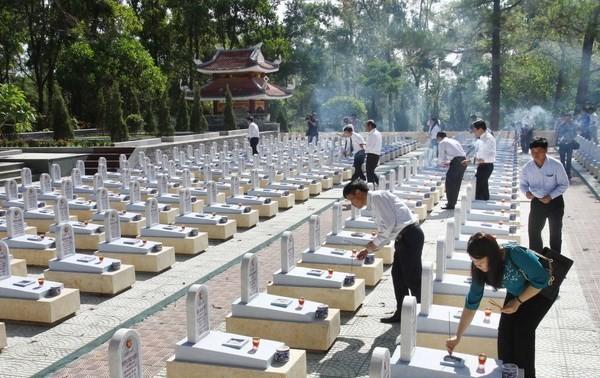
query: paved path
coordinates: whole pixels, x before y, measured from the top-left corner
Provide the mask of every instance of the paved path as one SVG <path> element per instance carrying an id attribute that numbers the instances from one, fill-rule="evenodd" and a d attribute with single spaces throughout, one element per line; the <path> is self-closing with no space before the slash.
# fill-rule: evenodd
<path id="1" fill-rule="evenodd" d="M 251 230 L 236 235 L 235 239 L 211 247 L 207 252 L 192 258 L 180 259 L 174 268 L 157 276 L 139 276 L 135 288 L 112 299 L 82 296 L 82 312 L 54 328 L 8 324 L 11 347 L 0 355 L 0 377 L 32 376 L 37 371 L 39 376 L 68 377 L 107 376 L 107 339 L 117 327 L 125 326 L 136 329 L 141 334 L 145 377 L 165 377 L 165 360 L 173 354 L 175 343 L 185 337 L 185 301 L 182 297 L 191 283 L 200 282 L 207 284 L 211 294 L 211 327 L 224 330 L 224 319 L 233 300 L 240 296 L 239 259 L 247 251 L 256 252 L 260 263 L 260 287 L 264 289 L 272 274 L 279 266 L 279 235 L 285 230 L 294 229 L 297 258 L 308 245 L 308 226 L 305 220 L 314 212 L 322 212 L 322 230 L 331 229 L 331 204 L 342 196 L 339 186 L 283 213 Z M 563 286 L 560 298 L 538 329 L 538 377 L 589 377 L 598 375 L 591 367 L 600 364 L 600 310 L 597 279 L 600 268 L 597 238 L 600 222 L 600 203 L 579 176 L 574 179 L 565 197 L 567 204 L 564 225 L 564 253 L 575 260 L 575 264 Z M 354 377 L 367 375 L 371 352 L 375 346 L 388 347 L 392 352 L 399 343 L 399 327 L 381 324 L 378 319 L 394 310 L 395 304 L 388 266 L 381 282 L 373 289 L 369 289 L 363 306 L 355 313 L 343 313 L 341 333 L 328 353 L 308 353 L 308 372 L 310 377 Z M 422 225 L 426 236 L 424 259 L 435 259 L 435 240 L 445 232 L 445 222 L 451 213 L 439 210 L 439 204 Z M 527 245 L 526 225 L 529 202 L 521 198 L 523 244 Z"/>

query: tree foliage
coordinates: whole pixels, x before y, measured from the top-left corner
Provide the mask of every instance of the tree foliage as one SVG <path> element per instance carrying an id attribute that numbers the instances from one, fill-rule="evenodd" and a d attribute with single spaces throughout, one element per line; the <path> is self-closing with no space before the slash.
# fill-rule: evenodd
<path id="1" fill-rule="evenodd" d="M 36 118 L 34 108 L 25 100 L 25 95 L 21 89 L 10 84 L 2 84 L 0 87 L 0 135 L 6 138 L 14 139 L 17 133 L 24 132 L 32 130 L 32 123 Z"/>
<path id="2" fill-rule="evenodd" d="M 232 94 L 229 87 L 227 85 L 225 95 L 226 100 L 225 103 L 225 108 L 223 112 L 224 116 L 224 130 L 233 130 L 238 129 L 236 117 L 233 106 Z"/>
<path id="3" fill-rule="evenodd" d="M 55 85 L 52 107 L 52 113 L 51 120 L 53 132 L 53 138 L 56 140 L 70 140 L 74 138 L 74 121 L 70 116 L 59 86 Z"/>

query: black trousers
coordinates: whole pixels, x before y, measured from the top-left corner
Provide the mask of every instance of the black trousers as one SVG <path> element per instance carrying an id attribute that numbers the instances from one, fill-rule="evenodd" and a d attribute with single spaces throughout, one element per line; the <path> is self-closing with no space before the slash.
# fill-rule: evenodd
<path id="1" fill-rule="evenodd" d="M 571 166 L 573 151 L 573 147 L 570 145 L 559 145 L 559 157 L 562 164 L 565 169 L 569 179 L 570 177 L 571 179 Z"/>
<path id="2" fill-rule="evenodd" d="M 250 138 L 250 147 L 251 145 L 253 155 L 257 155 L 259 154 L 258 151 L 257 146 L 259 142 L 259 138 L 257 137 L 252 137 L 254 138 Z"/>
<path id="3" fill-rule="evenodd" d="M 539 294 L 523 303 L 515 313 L 511 314 L 501 314 L 498 332 L 498 357 L 505 363 L 513 363 L 525 370 L 525 378 L 535 378 L 535 338 L 536 328 L 554 303 L 554 300 L 549 299 Z M 508 292 L 504 303 L 505 305 L 515 297 Z"/>
<path id="4" fill-rule="evenodd" d="M 375 185 L 379 185 L 379 181 L 377 175 L 375 174 L 375 170 L 378 164 L 380 156 L 375 154 L 370 153 L 366 153 L 366 174 L 367 182 L 371 182 L 377 184 Z"/>
<path id="5" fill-rule="evenodd" d="M 493 171 L 494 166 L 493 163 L 485 163 L 477 165 L 476 176 L 475 174 L 476 179 L 475 200 L 489 200 L 490 197 L 489 192 L 489 185 L 488 181 Z"/>
<path id="6" fill-rule="evenodd" d="M 461 185 L 466 168 L 466 166 L 460 163 L 466 159 L 463 155 L 459 157 L 454 157 L 450 162 L 449 168 L 446 174 L 445 186 L 447 202 L 447 207 L 455 207 L 458 197 Z"/>
<path id="7" fill-rule="evenodd" d="M 363 150 L 359 150 L 354 156 L 353 166 L 354 168 L 354 172 L 350 180 L 351 181 L 353 181 L 357 179 L 362 179 L 360 180 L 366 181 L 366 178 L 364 173 L 362 169 L 362 164 L 364 163 L 365 159 L 365 151 Z"/>
<path id="8" fill-rule="evenodd" d="M 421 228 L 417 224 L 408 228 L 395 242 L 395 250 L 393 264 L 391 273 L 393 282 L 395 296 L 397 303 L 397 310 L 401 310 L 403 300 L 406 295 L 410 294 L 416 298 L 419 304 L 421 300 L 422 264 L 421 258 L 424 242 L 424 234 Z"/>
<path id="9" fill-rule="evenodd" d="M 546 205 L 536 198 L 531 200 L 528 224 L 529 248 L 539 253 L 543 251 L 542 231 L 548 219 L 549 229 L 550 249 L 561 253 L 563 219 L 564 211 L 564 200 L 562 195 L 555 198 Z"/>

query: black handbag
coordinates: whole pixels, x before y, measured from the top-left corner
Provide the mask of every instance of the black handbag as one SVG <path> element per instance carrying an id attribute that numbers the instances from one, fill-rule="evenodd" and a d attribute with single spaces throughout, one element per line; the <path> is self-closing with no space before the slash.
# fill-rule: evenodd
<path id="1" fill-rule="evenodd" d="M 541 290 L 540 294 L 551 300 L 555 300 L 559 293 L 560 286 L 574 262 L 565 256 L 549 248 L 545 247 L 542 254 L 540 254 L 532 250 L 529 250 L 536 255 L 544 268 L 545 268 L 549 275 L 548 286 Z M 525 272 L 519 267 L 517 266 L 522 275 L 529 281 L 529 279 Z"/>
<path id="2" fill-rule="evenodd" d="M 576 150 L 580 148 L 580 144 L 577 141 L 573 140 L 572 140 L 571 144 L 573 149 Z"/>

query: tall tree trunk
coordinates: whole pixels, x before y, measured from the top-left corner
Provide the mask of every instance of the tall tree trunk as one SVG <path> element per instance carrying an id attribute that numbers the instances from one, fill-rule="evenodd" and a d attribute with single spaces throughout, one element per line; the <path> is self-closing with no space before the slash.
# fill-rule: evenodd
<path id="1" fill-rule="evenodd" d="M 500 122 L 500 109 L 501 89 L 500 85 L 501 47 L 500 41 L 501 19 L 501 15 L 500 0 L 494 0 L 493 4 L 492 25 L 492 46 L 491 50 L 492 56 L 492 64 L 490 96 L 491 100 L 490 119 L 490 128 L 493 130 L 498 130 Z"/>
<path id="2" fill-rule="evenodd" d="M 583 41 L 581 62 L 580 67 L 580 77 L 577 90 L 575 105 L 575 111 L 578 113 L 586 104 L 589 91 L 590 69 L 591 58 L 593 53 L 593 47 L 596 33 L 598 32 L 598 19 L 600 16 L 600 0 L 596 5 L 595 11 L 591 14 L 587 24 Z"/>
<path id="3" fill-rule="evenodd" d="M 559 64 L 559 69 L 556 81 L 553 109 L 553 115 L 558 116 L 562 109 L 562 100 L 563 90 L 565 82 L 565 68 L 567 56 L 565 48 L 561 44 L 561 56 Z"/>

